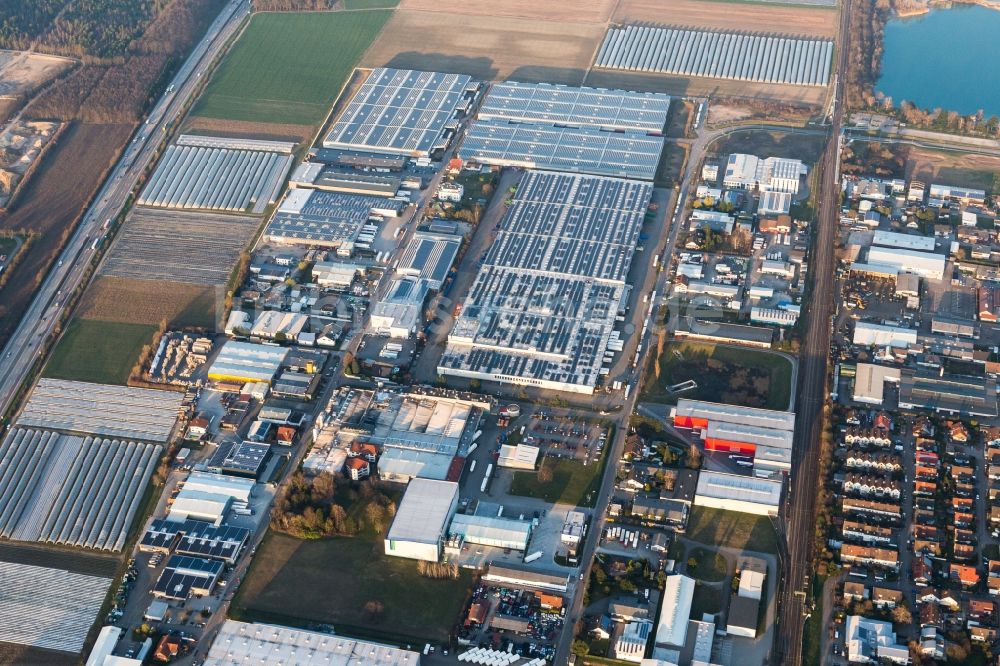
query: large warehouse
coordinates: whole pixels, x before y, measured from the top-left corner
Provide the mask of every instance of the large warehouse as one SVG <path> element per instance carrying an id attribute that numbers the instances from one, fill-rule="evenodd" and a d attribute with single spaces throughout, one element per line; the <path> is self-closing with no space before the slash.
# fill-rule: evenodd
<path id="1" fill-rule="evenodd" d="M 531 532 L 531 522 L 501 517 L 460 514 L 456 514 L 452 520 L 449 530 L 450 536 L 459 538 L 466 543 L 522 551 L 526 551 Z"/>
<path id="2" fill-rule="evenodd" d="M 853 344 L 867 346 L 871 345 L 880 346 L 889 346 L 897 348 L 904 348 L 916 344 L 918 331 L 914 329 L 885 325 L 864 321 L 858 321 L 855 326 L 852 340 Z"/>
<path id="3" fill-rule="evenodd" d="M 548 172 L 526 172 L 507 210 L 449 336 L 447 347 L 439 362 L 438 371 L 443 374 L 592 395 L 601 371 L 617 314 L 624 309 L 627 278 L 652 190 L 650 184 L 643 182 Z"/>
<path id="4" fill-rule="evenodd" d="M 913 273 L 927 279 L 938 280 L 943 279 L 946 267 L 947 259 L 944 255 L 895 247 L 884 247 L 873 245 L 869 250 L 867 260 L 868 264 L 890 268 L 897 273 Z"/>
<path id="5" fill-rule="evenodd" d="M 342 256 L 350 256 L 356 246 L 364 250 L 366 236 L 373 236 L 378 228 L 377 222 L 386 217 L 398 217 L 408 205 L 402 201 L 377 196 L 353 194 L 307 189 L 293 189 L 288 192 L 275 211 L 265 230 L 266 241 L 278 244 L 337 249 Z"/>
<path id="6" fill-rule="evenodd" d="M 699 475 L 694 505 L 760 515 L 777 515 L 779 509 L 782 489 L 782 482 L 747 476 L 702 470 Z"/>
<path id="7" fill-rule="evenodd" d="M 476 85 L 468 75 L 451 74 L 387 68 L 374 68 L 335 121 L 323 144 L 325 148 L 417 156 L 426 156 L 435 150 L 446 148 L 445 130 L 456 120 L 457 114 L 467 106 L 469 100 L 467 96 L 476 90 Z"/>
<path id="8" fill-rule="evenodd" d="M 794 431 L 795 423 L 795 413 L 746 407 L 686 399 L 679 399 L 673 414 L 674 425 L 678 427 L 703 429 L 708 427 L 710 421 L 716 421 L 760 428 L 766 428 L 789 431 Z"/>
<path id="9" fill-rule="evenodd" d="M 609 28 L 594 65 L 599 68 L 795 85 L 826 86 L 829 82 L 834 46 L 833 41 L 758 34 L 697 30 L 642 25 L 623 25 Z"/>
<path id="10" fill-rule="evenodd" d="M 901 373 L 899 395 L 899 408 L 904 409 L 917 409 L 933 411 L 954 416 L 962 416 L 994 418 L 998 415 L 997 392 L 997 383 L 995 379 L 941 373 L 927 369 L 903 369 Z"/>
<path id="11" fill-rule="evenodd" d="M 440 560 L 442 544 L 447 534 L 447 530 L 458 504 L 459 486 L 454 482 L 415 478 L 409 483 L 384 542 L 385 553 L 392 556 L 435 562 Z"/>
<path id="12" fill-rule="evenodd" d="M 459 151 L 461 158 L 488 164 L 653 180 L 663 146 L 662 134 L 671 98 L 661 94 L 550 85 L 506 82 L 495 84 L 484 101 L 476 121 L 468 131 Z"/>
<path id="13" fill-rule="evenodd" d="M 666 577 L 664 588 L 661 598 L 660 612 L 658 617 L 655 638 L 655 646 L 663 648 L 683 648 L 686 643 L 690 616 L 696 584 L 695 579 L 679 574 L 673 574 Z"/>
<path id="14" fill-rule="evenodd" d="M 460 236 L 419 231 L 414 233 L 412 239 L 405 249 L 396 269 L 396 275 L 424 280 L 430 290 L 440 290 L 455 260 L 462 241 Z"/>
<path id="15" fill-rule="evenodd" d="M 272 382 L 288 352 L 286 348 L 276 346 L 227 340 L 208 371 L 208 378 L 217 381 L 242 383 L 255 382 Z"/>
<path id="16" fill-rule="evenodd" d="M 326 664 L 332 666 L 419 666 L 421 655 L 417 652 L 337 635 L 289 628 L 275 625 L 247 623 L 234 620 L 226 620 L 213 640 L 202 666 L 273 666 L 277 664 Z"/>
<path id="17" fill-rule="evenodd" d="M 797 194 L 799 190 L 801 177 L 807 174 L 808 168 L 800 160 L 776 157 L 761 159 L 753 155 L 735 153 L 728 156 L 723 183 L 726 188 Z"/>
<path id="18" fill-rule="evenodd" d="M 163 447 L 127 441 L 64 435 L 55 432 L 17 427 L 9 431 L 0 446 L 0 536 L 21 541 L 36 541 L 114 551 L 121 550 L 148 482 L 159 460 Z"/>

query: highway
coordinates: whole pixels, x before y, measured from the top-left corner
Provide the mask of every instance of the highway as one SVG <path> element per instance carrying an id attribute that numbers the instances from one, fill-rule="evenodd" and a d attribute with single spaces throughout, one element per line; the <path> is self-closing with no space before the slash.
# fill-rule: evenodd
<path id="1" fill-rule="evenodd" d="M 104 183 L 93 203 L 84 215 L 59 257 L 40 286 L 30 306 L 0 355 L 0 414 L 7 411 L 38 356 L 42 354 L 45 341 L 68 305 L 67 298 L 84 279 L 96 249 L 95 241 L 107 233 L 104 226 L 122 212 L 129 195 L 146 169 L 154 159 L 164 134 L 173 122 L 178 120 L 187 102 L 198 89 L 202 72 L 219 54 L 250 12 L 250 4 L 244 0 L 234 0 L 225 6 L 199 43 L 193 50 L 149 115 L 145 124 L 141 125 Z"/>
<path id="2" fill-rule="evenodd" d="M 809 588 L 813 571 L 812 563 L 816 510 L 816 489 L 822 481 L 818 478 L 824 405 L 826 401 L 827 360 L 829 356 L 834 295 L 834 249 L 839 217 L 839 164 L 843 125 L 844 80 L 848 64 L 850 0 L 844 0 L 842 7 L 837 69 L 830 139 L 820 165 L 821 171 L 818 191 L 816 229 L 812 245 L 809 294 L 805 300 L 807 325 L 801 349 L 796 411 L 797 428 L 793 440 L 792 475 L 782 515 L 785 532 L 782 575 L 778 598 L 780 604 L 774 662 L 794 666 L 801 663 L 805 617 L 811 609 L 804 604 L 812 597 Z"/>

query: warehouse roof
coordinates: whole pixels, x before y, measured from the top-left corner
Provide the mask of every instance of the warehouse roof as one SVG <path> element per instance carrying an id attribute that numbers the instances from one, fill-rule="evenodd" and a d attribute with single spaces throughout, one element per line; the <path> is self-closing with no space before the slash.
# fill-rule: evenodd
<path id="1" fill-rule="evenodd" d="M 211 591 L 226 565 L 221 561 L 194 557 L 175 555 L 169 558 L 163 571 L 153 587 L 152 592 L 154 596 L 180 600 L 185 600 L 193 592 Z"/>
<path id="2" fill-rule="evenodd" d="M 485 516 L 462 514 L 455 514 L 449 529 L 450 535 L 462 535 L 467 541 L 474 542 L 484 540 L 493 541 L 516 542 L 526 546 L 530 537 L 531 527 L 531 522 L 493 516 Z"/>
<path id="3" fill-rule="evenodd" d="M 405 202 L 378 196 L 308 189 L 294 189 L 289 191 L 274 213 L 265 231 L 266 236 L 273 241 L 294 244 L 319 245 L 336 247 L 342 244 L 357 242 L 362 228 L 373 214 L 396 216 L 407 206 Z"/>
<path id="4" fill-rule="evenodd" d="M 935 239 L 931 237 L 893 232 L 880 230 L 875 230 L 873 237 L 873 244 L 881 246 L 901 248 L 920 251 L 933 251 L 935 248 Z"/>
<path id="5" fill-rule="evenodd" d="M 901 374 L 899 404 L 901 408 L 914 409 L 931 409 L 942 412 L 971 416 L 994 417 L 998 415 L 996 388 L 996 381 L 985 378 L 950 374 L 941 374 L 928 370 L 904 369 Z"/>
<path id="6" fill-rule="evenodd" d="M 548 572 L 524 568 L 513 565 L 490 563 L 487 572 L 483 577 L 484 580 L 494 582 L 513 582 L 528 586 L 533 586 L 565 590 L 568 585 L 569 576 L 564 573 Z"/>
<path id="7" fill-rule="evenodd" d="M 454 262 L 462 240 L 460 236 L 422 232 L 416 232 L 407 246 L 396 268 L 397 274 L 424 279 L 431 289 L 439 290 Z"/>
<path id="8" fill-rule="evenodd" d="M 900 369 L 896 367 L 881 366 L 867 363 L 857 363 L 854 385 L 853 397 L 855 401 L 881 405 L 883 401 L 885 381 L 889 381 L 898 384 L 901 377 Z"/>
<path id="9" fill-rule="evenodd" d="M 314 632 L 273 625 L 226 620 L 214 639 L 204 662 L 204 666 L 270 666 L 274 664 L 328 664 L 332 666 L 416 666 L 421 662 L 419 653 L 399 648 L 327 633 Z"/>
<path id="10" fill-rule="evenodd" d="M 646 93 L 539 83 L 523 83 L 508 81 L 493 84 L 478 112 L 479 119 L 494 119 L 524 123 L 537 123 L 592 127 L 611 130 L 627 129 L 658 133 L 664 128 L 671 98 L 663 93 Z"/>
<path id="11" fill-rule="evenodd" d="M 718 421 L 793 431 L 795 426 L 795 414 L 791 412 L 746 407 L 686 399 L 678 399 L 675 412 L 676 416 L 688 416 L 702 418 L 712 421 Z"/>
<path id="12" fill-rule="evenodd" d="M 695 580 L 683 575 L 675 574 L 666 576 L 655 638 L 655 644 L 659 646 L 669 646 L 680 647 L 685 645 L 695 586 Z"/>
<path id="13" fill-rule="evenodd" d="M 270 444 L 258 442 L 244 441 L 230 441 L 220 443 L 207 464 L 209 470 L 222 472 L 255 476 L 259 473 L 270 450 Z"/>
<path id="14" fill-rule="evenodd" d="M 747 476 L 702 470 L 699 475 L 697 486 L 696 495 L 711 498 L 753 503 L 776 507 L 780 504 L 782 485 L 781 481 L 774 481 Z"/>
<path id="15" fill-rule="evenodd" d="M 420 478 L 414 478 L 409 482 L 387 536 L 389 541 L 406 541 L 433 544 L 438 543 L 446 531 L 447 524 L 457 500 L 459 489 L 457 483 L 453 482 Z"/>
<path id="16" fill-rule="evenodd" d="M 721 439 L 777 448 L 792 449 L 793 432 L 789 430 L 751 426 L 740 423 L 733 423 L 713 420 L 709 422 L 706 434 L 707 438 Z"/>
<path id="17" fill-rule="evenodd" d="M 378 469 L 381 477 L 393 480 L 405 481 L 417 477 L 440 480 L 445 479 L 454 456 L 426 451 L 388 447 L 383 452 L 378 461 Z"/>
<path id="18" fill-rule="evenodd" d="M 448 123 L 453 120 L 462 104 L 465 91 L 472 86 L 471 76 L 388 68 L 374 68 L 369 74 L 332 126 L 322 145 L 327 148 L 341 148 L 393 154 L 428 154 L 440 145 L 442 135 Z"/>
<path id="19" fill-rule="evenodd" d="M 197 470 L 190 473 L 184 483 L 184 487 L 221 494 L 228 495 L 239 501 L 247 501 L 252 494 L 255 484 L 254 480 L 215 473 L 198 471 Z"/>
<path id="20" fill-rule="evenodd" d="M 276 346 L 228 340 L 224 344 L 217 357 L 208 370 L 209 379 L 244 381 L 272 381 L 287 354 L 287 349 Z"/>

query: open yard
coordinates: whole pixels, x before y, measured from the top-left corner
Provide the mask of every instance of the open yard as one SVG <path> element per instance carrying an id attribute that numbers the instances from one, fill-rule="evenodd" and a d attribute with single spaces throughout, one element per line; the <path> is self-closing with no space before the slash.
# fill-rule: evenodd
<path id="1" fill-rule="evenodd" d="M 904 177 L 922 181 L 926 183 L 937 183 L 983 189 L 994 194 L 1000 194 L 1000 157 L 939 151 L 912 147 L 907 150 L 906 172 Z"/>
<path id="2" fill-rule="evenodd" d="M 529 82 L 543 81 L 579 85 L 604 34 L 605 24 L 576 21 L 551 21 L 423 11 L 410 11 L 400 7 L 393 15 L 378 38 L 362 59 L 361 64 L 366 67 L 388 66 L 466 74 L 485 80 L 509 78 Z"/>
<path id="3" fill-rule="evenodd" d="M 614 23 L 650 22 L 668 25 L 716 30 L 733 30 L 742 32 L 821 37 L 831 37 L 835 35 L 838 27 L 838 13 L 835 8 L 822 8 L 787 6 L 757 2 L 727 2 L 723 4 L 710 0 L 622 0 L 614 14 Z"/>
<path id="4" fill-rule="evenodd" d="M 777 554 L 777 535 L 771 522 L 768 517 L 698 506 L 692 506 L 685 535 L 689 540 L 710 546 L 723 546 L 753 552 Z"/>
<path id="5" fill-rule="evenodd" d="M 194 109 L 193 115 L 227 120 L 313 126 L 322 122 L 361 55 L 379 33 L 392 11 L 268 13 L 256 15 L 220 67 Z"/>
<path id="6" fill-rule="evenodd" d="M 94 281 L 84 294 L 79 309 L 79 316 L 83 318 L 117 322 L 150 324 L 156 326 L 165 318 L 172 327 L 198 327 L 211 328 L 216 325 L 224 303 L 224 287 L 213 287 L 170 282 L 131 279 L 101 276 Z"/>
<path id="7" fill-rule="evenodd" d="M 143 346 L 149 344 L 157 328 L 153 325 L 74 319 L 68 326 L 64 335 L 54 349 L 43 371 L 44 377 L 108 384 L 125 384 Z"/>
<path id="8" fill-rule="evenodd" d="M 541 481 L 538 471 L 515 471 L 509 493 L 514 495 L 538 498 L 548 502 L 593 507 L 600 485 L 606 458 L 604 454 L 598 464 L 584 465 L 581 461 L 552 457 L 546 458 L 543 463 L 551 469 L 551 481 Z"/>
<path id="9" fill-rule="evenodd" d="M 790 360 L 775 353 L 704 343 L 675 342 L 665 345 L 662 355 L 650 360 L 651 365 L 643 390 L 643 399 L 673 403 L 680 397 L 752 407 L 784 410 L 789 408 L 792 384 L 792 365 Z M 696 388 L 672 394 L 668 387 L 692 380 L 698 384 Z"/>
<path id="10" fill-rule="evenodd" d="M 463 570 L 458 580 L 435 580 L 418 575 L 416 561 L 385 556 L 381 537 L 345 537 L 314 540 L 301 540 L 272 531 L 265 538 L 233 603 L 233 615 L 238 618 L 302 625 L 320 623 L 332 623 L 340 634 L 402 642 L 446 641 L 461 612 L 473 583 L 473 575 Z M 380 604 L 382 612 L 371 612 Z"/>
<path id="11" fill-rule="evenodd" d="M 728 575 L 728 563 L 724 556 L 715 551 L 704 548 L 693 548 L 688 555 L 687 566 L 688 574 L 700 580 L 711 583 L 717 583 L 726 579 Z"/>
<path id="12" fill-rule="evenodd" d="M 827 141 L 824 135 L 806 135 L 777 131 L 755 130 L 733 134 L 713 144 L 712 151 L 720 155 L 727 155 L 734 152 L 798 159 L 811 167 L 818 162 Z"/>
<path id="13" fill-rule="evenodd" d="M 25 184 L 11 209 L 0 217 L 0 229 L 34 232 L 39 235 L 28 248 L 0 294 L 0 341 L 7 337 L 28 305 L 37 286 L 52 264 L 93 194 L 133 129 L 127 125 L 101 125 L 78 123 L 66 129 L 55 145 L 45 152 L 34 176 Z"/>
<path id="14" fill-rule="evenodd" d="M 609 20 L 615 6 L 614 0 L 548 0 L 544 3 L 531 0 L 506 0 L 499 2 L 492 0 L 402 0 L 399 7 L 406 10 L 428 11 L 475 16 L 486 16 L 516 18 L 556 22 L 593 22 L 604 23 Z M 347 0 L 348 4 L 359 0 Z"/>
<path id="15" fill-rule="evenodd" d="M 6 98 L 21 96 L 34 90 L 62 73 L 74 64 L 74 60 L 57 56 L 32 53 L 21 51 L 0 51 L 0 95 Z"/>

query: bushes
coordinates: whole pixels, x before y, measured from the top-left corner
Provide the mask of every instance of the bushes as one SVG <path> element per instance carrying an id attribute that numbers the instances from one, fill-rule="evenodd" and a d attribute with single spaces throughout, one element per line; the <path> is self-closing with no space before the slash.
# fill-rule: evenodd
<path id="1" fill-rule="evenodd" d="M 338 486 L 338 480 L 328 472 L 312 477 L 297 471 L 275 498 L 271 514 L 271 526 L 278 531 L 300 538 L 310 539 L 333 536 L 353 536 L 363 532 L 385 533 L 396 511 L 396 502 L 378 487 L 376 481 L 369 480 L 355 486 L 347 483 Z"/>

